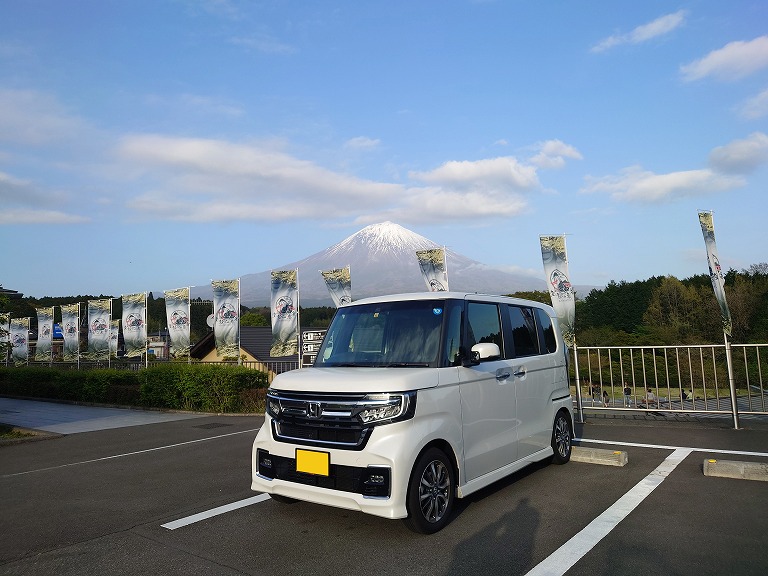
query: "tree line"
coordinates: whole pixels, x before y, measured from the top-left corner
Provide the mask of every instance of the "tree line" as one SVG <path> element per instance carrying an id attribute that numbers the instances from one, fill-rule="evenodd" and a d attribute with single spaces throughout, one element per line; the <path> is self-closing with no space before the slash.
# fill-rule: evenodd
<path id="1" fill-rule="evenodd" d="M 703 274 L 680 280 L 672 276 L 657 276 L 641 281 L 610 281 L 605 288 L 593 289 L 585 296 L 576 293 L 576 341 L 579 346 L 606 346 L 716 344 L 723 341 L 721 315 L 708 274 Z M 759 263 L 741 271 L 731 270 L 726 274 L 726 295 L 733 322 L 733 343 L 768 343 L 768 263 Z M 36 308 L 56 306 L 54 321 L 60 321 L 59 305 L 82 302 L 82 317 L 87 315 L 87 300 L 113 298 L 109 296 L 78 295 L 69 297 L 17 298 L 0 297 L 0 312 L 11 312 L 12 317 L 31 317 L 32 330 L 36 330 L 37 318 Z M 191 301 L 191 333 L 193 345 L 208 333 L 207 318 L 212 312 L 212 303 L 198 298 Z M 150 292 L 147 299 L 147 329 L 149 334 L 163 332 L 166 326 L 165 298 L 155 298 Z M 333 307 L 300 308 L 301 328 L 326 328 L 335 312 Z M 241 307 L 241 326 L 269 326 L 271 322 L 269 307 Z M 550 295 L 544 291 L 526 291 L 510 295 L 551 304 Z M 119 319 L 122 314 L 122 300 L 114 299 L 112 316 Z"/>

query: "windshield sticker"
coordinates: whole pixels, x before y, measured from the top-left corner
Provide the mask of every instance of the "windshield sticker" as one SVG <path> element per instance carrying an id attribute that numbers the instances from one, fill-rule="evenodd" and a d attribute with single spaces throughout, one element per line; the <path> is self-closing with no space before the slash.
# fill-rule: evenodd
<path id="1" fill-rule="evenodd" d="M 437 316 L 441 315 L 443 311 L 443 309 L 441 308 L 436 308 L 438 307 L 434 308 L 433 309 L 433 314 Z"/>

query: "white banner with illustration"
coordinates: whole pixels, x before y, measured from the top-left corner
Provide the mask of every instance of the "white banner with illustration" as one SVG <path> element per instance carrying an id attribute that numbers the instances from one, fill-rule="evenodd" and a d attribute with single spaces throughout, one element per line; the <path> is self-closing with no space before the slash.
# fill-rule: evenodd
<path id="1" fill-rule="evenodd" d="M 176 358 L 189 356 L 190 346 L 190 290 L 188 287 L 165 291 L 164 293 L 166 309 L 166 314 L 168 329 L 170 337 L 170 356 Z"/>
<path id="2" fill-rule="evenodd" d="M 299 304 L 298 283 L 298 269 L 289 271 L 271 271 L 271 308 L 272 342 L 269 356 L 278 357 L 290 356 L 298 353 L 298 334 L 299 330 L 298 321 Z"/>
<path id="3" fill-rule="evenodd" d="M 146 353 L 147 349 L 147 334 L 146 303 L 147 297 L 146 293 L 135 293 L 137 294 L 122 295 L 122 328 L 123 332 L 125 357 L 139 357 Z"/>
<path id="4" fill-rule="evenodd" d="M 721 311 L 723 330 L 728 336 L 732 336 L 732 320 L 726 298 L 725 289 L 725 277 L 722 270 L 717 252 L 716 245 L 712 212 L 700 211 L 698 215 L 705 243 L 710 277 L 716 298 L 720 307 Z"/>
<path id="5" fill-rule="evenodd" d="M 351 289 L 351 272 L 349 266 L 345 268 L 321 271 L 321 274 L 337 309 L 341 306 L 346 305 L 352 302 Z"/>
<path id="6" fill-rule="evenodd" d="M 109 353 L 111 358 L 117 357 L 118 345 L 119 340 L 120 320 L 118 319 L 113 319 L 110 321 L 109 344 Z"/>
<path id="7" fill-rule="evenodd" d="M 446 252 L 444 248 L 436 248 L 418 251 L 416 253 L 423 278 L 430 292 L 434 292 L 449 291 L 446 260 Z"/>
<path id="8" fill-rule="evenodd" d="M 548 290 L 550 294 L 552 305 L 555 310 L 566 345 L 573 347 L 575 343 L 575 294 L 569 276 L 566 249 L 565 236 L 541 236 L 540 240 L 543 263 L 546 277 Z"/>
<path id="9" fill-rule="evenodd" d="M 1 360 L 4 362 L 8 359 L 8 352 L 10 348 L 10 323 L 11 317 L 10 313 L 0 313 L 0 354 L 2 354 Z"/>
<path id="10" fill-rule="evenodd" d="M 111 299 L 88 300 L 88 342 L 87 355 L 90 360 L 109 360 L 109 336 L 111 317 Z"/>
<path id="11" fill-rule="evenodd" d="M 38 324 L 38 331 L 35 349 L 35 361 L 52 361 L 52 347 L 53 331 L 54 307 L 36 308 Z"/>
<path id="12" fill-rule="evenodd" d="M 77 362 L 79 358 L 80 322 L 80 303 L 76 303 L 61 306 L 62 320 L 62 330 L 64 342 L 62 355 L 65 362 Z"/>
<path id="13" fill-rule="evenodd" d="M 30 317 L 23 318 L 12 318 L 10 324 L 10 335 L 12 350 L 12 360 L 18 365 L 27 363 L 29 358 L 29 347 L 28 336 L 30 325 Z"/>
<path id="14" fill-rule="evenodd" d="M 212 281 L 214 309 L 214 334 L 217 353 L 218 357 L 238 359 L 240 353 L 239 342 L 240 294 L 240 279 Z"/>

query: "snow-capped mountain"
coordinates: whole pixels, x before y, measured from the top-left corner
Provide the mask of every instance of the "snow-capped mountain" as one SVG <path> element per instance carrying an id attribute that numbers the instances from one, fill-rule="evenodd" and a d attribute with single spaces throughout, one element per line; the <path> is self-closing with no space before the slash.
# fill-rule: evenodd
<path id="1" fill-rule="evenodd" d="M 300 302 L 303 307 L 332 305 L 331 299 L 319 271 L 350 266 L 352 295 L 355 300 L 370 296 L 395 293 L 426 291 L 426 286 L 421 275 L 415 252 L 419 250 L 440 247 L 434 242 L 391 221 L 368 226 L 338 243 L 301 261 L 289 263 L 274 269 L 289 270 L 298 269 Z M 546 290 L 544 278 L 509 273 L 485 265 L 447 249 L 447 267 L 450 290 L 502 294 L 525 290 Z M 248 307 L 270 305 L 270 271 L 241 276 L 241 303 Z"/>

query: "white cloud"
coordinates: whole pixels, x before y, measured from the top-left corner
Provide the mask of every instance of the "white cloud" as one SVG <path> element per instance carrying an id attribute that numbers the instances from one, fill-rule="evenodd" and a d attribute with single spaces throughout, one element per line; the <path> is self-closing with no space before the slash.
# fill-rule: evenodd
<path id="1" fill-rule="evenodd" d="M 380 143 L 380 139 L 374 139 L 362 136 L 358 136 L 350 139 L 344 143 L 344 147 L 348 149 L 355 149 L 359 150 L 368 149 L 372 149 L 378 147 Z"/>
<path id="2" fill-rule="evenodd" d="M 633 166 L 623 170 L 617 175 L 612 175 L 599 178 L 587 178 L 587 184 L 580 192 L 593 193 L 597 192 L 608 193 L 614 200 L 630 202 L 654 203 L 672 200 L 682 197 L 696 197 L 718 192 L 728 191 L 744 185 L 745 181 L 741 177 L 724 175 L 709 169 L 692 170 L 658 174 Z"/>
<path id="3" fill-rule="evenodd" d="M 37 146 L 63 140 L 75 140 L 85 125 L 80 119 L 68 113 L 56 99 L 46 94 L 32 90 L 0 89 L 0 140 L 17 144 Z"/>
<path id="4" fill-rule="evenodd" d="M 294 216 L 320 217 L 332 213 L 340 217 L 349 215 L 362 208 L 377 205 L 402 192 L 400 185 L 374 182 L 331 171 L 273 148 L 206 139 L 176 138 L 157 135 L 137 135 L 124 138 L 118 149 L 118 155 L 122 161 L 129 163 L 140 177 L 151 182 L 147 187 L 152 191 L 143 193 L 128 202 L 130 207 L 151 216 L 180 220 L 205 221 L 236 220 L 282 220 Z"/>
<path id="5" fill-rule="evenodd" d="M 298 48 L 290 44 L 282 42 L 267 34 L 259 34 L 246 37 L 234 37 L 229 41 L 233 44 L 251 50 L 266 54 L 286 55 L 296 53 Z"/>
<path id="6" fill-rule="evenodd" d="M 513 157 L 448 162 L 431 171 L 411 172 L 408 177 L 416 184 L 410 186 L 372 181 L 328 170 L 312 162 L 296 158 L 284 151 L 255 144 L 238 144 L 218 140 L 179 138 L 157 135 L 132 135 L 122 140 L 116 153 L 125 171 L 133 174 L 132 187 L 139 191 L 127 200 L 128 207 L 150 218 L 203 222 L 235 220 L 256 221 L 280 221 L 299 218 L 313 219 L 348 218 L 418 222 L 470 217 L 491 218 L 520 214 L 528 208 L 526 193 L 540 188 L 535 166 L 523 164 Z M 554 147 L 562 153 L 568 152 L 566 147 Z"/>
<path id="7" fill-rule="evenodd" d="M 685 9 L 680 11 L 662 16 L 656 19 L 651 22 L 637 27 L 628 33 L 613 35 L 608 37 L 601 41 L 590 50 L 593 52 L 601 52 L 620 45 L 627 44 L 640 44 L 669 33 L 679 27 L 684 23 L 686 15 Z"/>
<path id="8" fill-rule="evenodd" d="M 692 81 L 711 76 L 724 81 L 729 81 L 741 79 L 763 68 L 768 67 L 768 34 L 749 41 L 738 41 L 732 42 L 720 49 L 712 51 L 704 57 L 688 64 L 681 66 L 680 70 L 685 80 Z"/>
<path id="9" fill-rule="evenodd" d="M 566 144 L 559 140 L 550 140 L 539 143 L 535 147 L 539 152 L 529 159 L 531 163 L 541 168 L 559 169 L 565 165 L 566 158 L 580 160 L 583 158 L 576 148 Z"/>
<path id="10" fill-rule="evenodd" d="M 185 93 L 177 96 L 165 96 L 154 94 L 147 96 L 145 100 L 149 105 L 169 108 L 177 112 L 181 109 L 185 112 L 191 112 L 195 114 L 213 115 L 227 117 L 241 117 L 244 113 L 243 108 L 223 99 L 195 94 Z"/>
<path id="11" fill-rule="evenodd" d="M 448 161 L 438 168 L 427 172 L 410 172 L 409 176 L 413 179 L 424 182 L 459 189 L 503 189 L 515 191 L 529 190 L 538 187 L 539 183 L 535 167 L 522 165 L 513 157 L 500 157 L 475 161 Z"/>
<path id="12" fill-rule="evenodd" d="M 0 225 L 17 225 L 48 224 L 77 224 L 89 222 L 89 218 L 77 215 L 69 214 L 63 212 L 50 210 L 18 209 L 9 209 L 0 212 Z"/>
<path id="13" fill-rule="evenodd" d="M 761 92 L 757 95 L 745 101 L 738 109 L 739 114 L 748 119 L 757 119 L 768 115 L 768 89 Z"/>
<path id="14" fill-rule="evenodd" d="M 62 194 L 54 192 L 48 193 L 40 192 L 32 182 L 16 178 L 4 172 L 0 172 L 0 205 L 4 206 L 0 213 L 0 224 L 67 224 L 87 222 L 90 218 L 51 209 L 52 205 L 60 204 L 66 201 Z M 45 205 L 46 209 L 41 209 L 40 205 Z"/>
<path id="15" fill-rule="evenodd" d="M 355 224 L 368 224 L 384 220 L 388 220 L 409 223 L 442 222 L 449 220 L 476 221 L 504 217 L 510 217 L 525 213 L 528 209 L 528 203 L 523 195 L 508 192 L 481 190 L 463 191 L 436 186 L 438 187 L 408 188 L 398 203 L 374 212 L 370 212 L 355 219 Z"/>
<path id="16" fill-rule="evenodd" d="M 747 174 L 768 163 L 768 135 L 757 131 L 745 139 L 735 140 L 724 146 L 713 149 L 709 158 L 710 165 L 724 173 Z"/>

